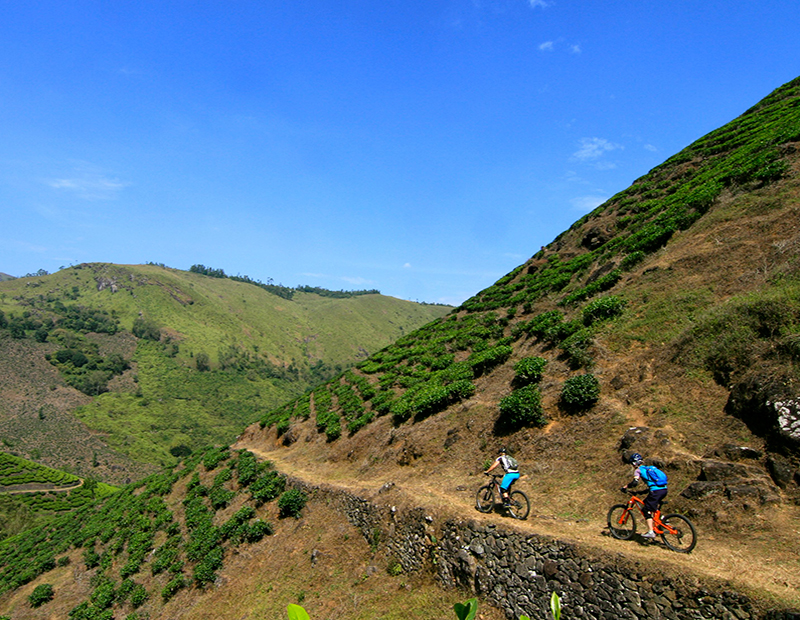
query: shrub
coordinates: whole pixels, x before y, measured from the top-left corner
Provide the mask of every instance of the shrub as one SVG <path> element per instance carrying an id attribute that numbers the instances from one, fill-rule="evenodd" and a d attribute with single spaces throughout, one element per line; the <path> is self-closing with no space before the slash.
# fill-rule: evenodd
<path id="1" fill-rule="evenodd" d="M 41 584 L 36 587 L 28 598 L 31 607 L 37 608 L 53 599 L 54 595 L 53 585 L 49 584 Z"/>
<path id="2" fill-rule="evenodd" d="M 638 250 L 627 255 L 622 261 L 620 265 L 623 270 L 628 270 L 632 268 L 639 263 L 644 259 L 646 255 L 644 251 Z"/>
<path id="3" fill-rule="evenodd" d="M 213 470 L 218 466 L 220 462 L 225 461 L 230 456 L 228 447 L 216 447 L 208 450 L 203 458 L 203 464 L 207 471 Z"/>
<path id="4" fill-rule="evenodd" d="M 521 385 L 537 382 L 541 380 L 543 371 L 547 363 L 546 359 L 539 357 L 528 357 L 522 359 L 515 363 L 514 367 L 515 375 L 515 382 Z"/>
<path id="5" fill-rule="evenodd" d="M 412 413 L 412 405 L 411 398 L 407 393 L 400 398 L 393 401 L 390 408 L 394 423 L 397 424 L 401 423 L 409 418 Z"/>
<path id="6" fill-rule="evenodd" d="M 162 590 L 162 599 L 165 603 L 172 598 L 179 590 L 186 586 L 186 584 L 183 575 L 178 575 L 168 582 Z"/>
<path id="7" fill-rule="evenodd" d="M 494 367 L 504 362 L 511 354 L 514 351 L 510 345 L 499 345 L 477 353 L 472 353 L 468 360 L 473 369 L 475 376 L 479 376 Z"/>
<path id="8" fill-rule="evenodd" d="M 561 303 L 569 304 L 586 299 L 600 292 L 610 289 L 618 282 L 621 277 L 621 271 L 618 269 L 615 270 L 582 288 L 577 290 L 565 298 Z"/>
<path id="9" fill-rule="evenodd" d="M 95 588 L 90 597 L 92 604 L 99 609 L 107 609 L 112 605 L 116 598 L 117 594 L 114 588 L 114 584 L 111 580 L 106 580 Z"/>
<path id="10" fill-rule="evenodd" d="M 242 450 L 239 455 L 236 466 L 239 485 L 246 487 L 256 479 L 258 467 L 256 458 L 254 454 L 246 450 Z"/>
<path id="11" fill-rule="evenodd" d="M 131 593 L 131 605 L 135 608 L 137 608 L 143 604 L 147 600 L 148 596 L 147 592 L 144 586 L 140 584 L 136 584 L 133 589 Z"/>
<path id="12" fill-rule="evenodd" d="M 245 542 L 252 543 L 257 542 L 265 536 L 273 534 L 273 529 L 270 523 L 259 518 L 246 525 L 243 531 L 243 539 Z"/>
<path id="13" fill-rule="evenodd" d="M 223 566 L 223 557 L 224 553 L 222 547 L 214 547 L 207 552 L 194 568 L 193 578 L 201 587 L 216 580 L 216 571 Z"/>
<path id="14" fill-rule="evenodd" d="M 389 413 L 394 397 L 394 392 L 390 390 L 378 392 L 376 396 L 372 400 L 372 407 L 378 415 L 382 415 Z"/>
<path id="15" fill-rule="evenodd" d="M 499 402 L 500 415 L 500 425 L 514 430 L 523 426 L 543 426 L 547 421 L 543 410 L 540 391 L 537 386 L 531 384 L 515 390 Z"/>
<path id="16" fill-rule="evenodd" d="M 588 353 L 588 348 L 594 343 L 592 331 L 586 327 L 578 330 L 563 341 L 560 345 L 560 347 L 566 356 L 569 366 L 574 370 L 583 367 L 590 367 L 594 364 L 591 357 Z"/>
<path id="17" fill-rule="evenodd" d="M 159 327 L 153 322 L 138 316 L 133 323 L 132 332 L 137 338 L 155 341 L 158 342 L 161 337 L 161 332 Z"/>
<path id="18" fill-rule="evenodd" d="M 307 497 L 303 491 L 299 489 L 289 489 L 282 494 L 278 500 L 279 514 L 281 518 L 290 517 L 299 517 L 301 512 L 307 501 Z"/>
<path id="19" fill-rule="evenodd" d="M 567 409 L 574 410 L 581 410 L 586 409 L 592 406 L 599 400 L 600 388 L 598 379 L 592 374 L 586 372 L 586 374 L 574 376 L 566 380 L 562 388 L 561 395 L 561 401 Z"/>
<path id="20" fill-rule="evenodd" d="M 250 485 L 250 491 L 252 499 L 259 505 L 276 498 L 284 492 L 285 486 L 285 477 L 274 470 L 269 470 Z"/>
<path id="21" fill-rule="evenodd" d="M 598 321 L 611 319 L 621 314 L 626 306 L 626 301 L 616 296 L 611 295 L 596 299 L 586 305 L 582 312 L 582 317 L 584 325 L 589 326 Z"/>
<path id="22" fill-rule="evenodd" d="M 524 331 L 533 336 L 538 338 L 542 338 L 563 322 L 564 318 L 563 313 L 557 310 L 553 310 L 538 315 L 525 324 Z"/>

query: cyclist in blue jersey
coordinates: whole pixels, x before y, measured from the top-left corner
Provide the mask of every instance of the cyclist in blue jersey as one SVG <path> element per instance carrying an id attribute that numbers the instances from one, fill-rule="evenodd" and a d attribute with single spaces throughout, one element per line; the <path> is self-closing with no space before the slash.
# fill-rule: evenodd
<path id="1" fill-rule="evenodd" d="M 485 473 L 487 474 L 499 466 L 503 468 L 505 474 L 502 479 L 500 485 L 501 493 L 504 506 L 508 506 L 510 501 L 509 496 L 510 487 L 520 476 L 518 464 L 514 457 L 509 456 L 506 447 L 501 447 L 499 455 Z"/>
<path id="2" fill-rule="evenodd" d="M 653 530 L 653 515 L 659 508 L 661 503 L 667 495 L 667 475 L 655 466 L 644 466 L 642 454 L 635 453 L 630 456 L 629 463 L 634 466 L 633 480 L 620 489 L 624 492 L 636 487 L 641 479 L 648 485 L 648 493 L 644 500 L 644 511 L 649 531 L 643 534 L 643 538 L 652 539 L 656 536 Z"/>

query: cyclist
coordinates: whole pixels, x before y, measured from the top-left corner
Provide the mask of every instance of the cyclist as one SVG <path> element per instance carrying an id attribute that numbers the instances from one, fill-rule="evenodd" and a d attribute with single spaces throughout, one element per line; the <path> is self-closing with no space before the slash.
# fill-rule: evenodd
<path id="1" fill-rule="evenodd" d="M 502 497 L 503 505 L 508 506 L 510 502 L 509 491 L 511 486 L 520 476 L 518 464 L 514 457 L 509 456 L 506 447 L 501 447 L 499 455 L 492 464 L 485 472 L 487 474 L 500 465 L 503 469 L 505 473 L 501 481 L 500 488 Z"/>
<path id="2" fill-rule="evenodd" d="M 637 486 L 640 479 L 645 481 L 648 487 L 648 493 L 644 500 L 644 511 L 649 531 L 643 534 L 643 538 L 651 539 L 655 538 L 653 514 L 658 510 L 667 493 L 667 475 L 656 467 L 643 465 L 643 458 L 641 454 L 635 453 L 630 456 L 629 461 L 634 467 L 633 480 L 620 489 L 624 492 Z"/>

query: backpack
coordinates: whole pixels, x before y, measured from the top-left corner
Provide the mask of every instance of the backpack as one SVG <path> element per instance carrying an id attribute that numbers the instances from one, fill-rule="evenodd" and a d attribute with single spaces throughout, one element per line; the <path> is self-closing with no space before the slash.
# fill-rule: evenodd
<path id="1" fill-rule="evenodd" d="M 518 471 L 519 468 L 517 460 L 510 456 L 505 455 L 505 461 L 502 463 L 507 472 L 510 471 Z"/>
<path id="2" fill-rule="evenodd" d="M 665 487 L 667 484 L 667 475 L 660 469 L 654 466 L 642 466 L 640 469 L 641 474 L 648 486 L 654 486 Z"/>

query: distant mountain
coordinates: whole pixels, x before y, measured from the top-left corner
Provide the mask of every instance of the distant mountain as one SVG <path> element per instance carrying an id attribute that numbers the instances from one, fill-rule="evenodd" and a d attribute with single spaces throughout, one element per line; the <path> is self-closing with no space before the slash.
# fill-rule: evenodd
<path id="1" fill-rule="evenodd" d="M 141 464 L 165 464 L 201 445 L 231 441 L 242 428 L 271 408 L 355 364 L 405 334 L 450 310 L 447 306 L 419 304 L 377 294 L 324 296 L 299 290 L 279 296 L 254 283 L 149 265 L 127 266 L 97 263 L 80 265 L 51 274 L 0 282 L 0 287 L 0 379 L 0 433 L 21 455 L 46 459 L 47 464 L 118 482 L 143 475 L 142 469 L 118 457 L 121 452 Z M 31 396 L 20 401 L 12 396 L 24 392 Z M 74 425 L 87 425 L 91 434 Z M 105 443 L 118 453 L 112 456 Z"/>
<path id="2" fill-rule="evenodd" d="M 0 282 L 8 280 L 16 279 L 13 276 L 0 272 Z"/>

